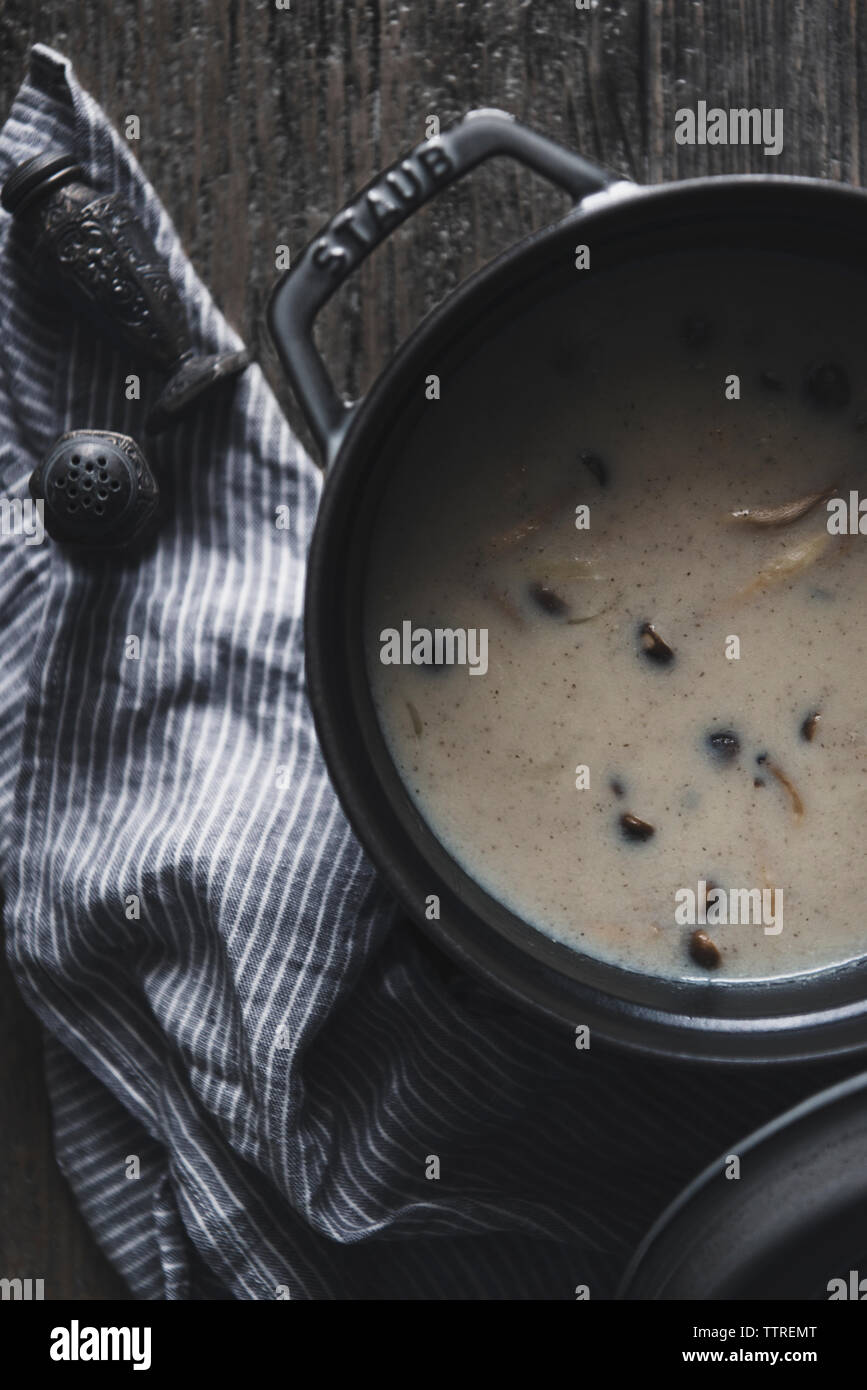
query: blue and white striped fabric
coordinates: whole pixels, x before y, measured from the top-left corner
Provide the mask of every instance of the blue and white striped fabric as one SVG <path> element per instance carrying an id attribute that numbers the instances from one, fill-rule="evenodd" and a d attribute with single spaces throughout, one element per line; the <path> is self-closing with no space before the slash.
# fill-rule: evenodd
<path id="1" fill-rule="evenodd" d="M 0 855 L 8 955 L 22 993 L 43 1024 L 58 1159 L 98 1240 L 139 1298 L 574 1298 L 578 1284 L 605 1298 L 640 1233 L 679 1184 L 744 1131 L 822 1081 L 817 1073 L 736 1076 L 710 1083 L 704 1073 L 575 1049 L 570 1034 L 537 1021 L 456 970 L 403 921 L 358 848 L 326 777 L 305 698 L 301 624 L 305 555 L 321 483 L 253 366 L 229 403 L 214 405 L 146 446 L 174 489 L 156 548 L 133 561 L 76 559 L 53 544 L 0 543 L 3 642 L 0 681 Z M 78 427 L 116 428 L 137 436 L 161 381 L 145 377 L 142 402 L 125 400 L 124 377 L 142 366 L 83 328 L 47 288 L 9 217 L 0 214 L 0 484 L 4 496 L 26 497 L 28 475 L 59 432 Z M 239 345 L 188 264 L 170 221 L 131 155 L 60 56 L 40 46 L 0 139 L 0 179 L 32 152 L 72 148 L 94 183 L 123 192 L 167 259 L 201 346 L 213 352 Z M 281 505 L 291 507 L 290 530 L 274 525 Z M 140 659 L 125 656 L 127 636 L 140 638 Z M 141 900 L 140 919 L 126 916 L 130 894 Z"/>

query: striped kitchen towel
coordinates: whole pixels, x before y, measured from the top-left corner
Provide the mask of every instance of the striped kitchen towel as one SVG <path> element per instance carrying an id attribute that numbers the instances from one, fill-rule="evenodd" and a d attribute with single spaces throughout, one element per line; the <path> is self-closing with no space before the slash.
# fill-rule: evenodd
<path id="1" fill-rule="evenodd" d="M 680 1184 L 741 1134 L 821 1083 L 816 1071 L 723 1077 L 573 1046 L 571 1034 L 528 1015 L 442 958 L 402 917 L 353 839 L 326 775 L 305 696 L 301 621 L 307 547 L 320 489 L 319 473 L 286 424 L 258 367 L 249 368 L 233 393 L 146 445 L 173 493 L 156 545 L 134 559 L 75 557 L 54 544 L 0 537 L 3 650 L 0 680 L 0 866 L 8 958 L 24 997 L 42 1023 L 58 1160 L 98 1241 L 141 1299 L 411 1298 L 573 1298 L 580 1285 L 605 1298 L 643 1229 Z M 85 327 L 50 290 L 11 218 L 0 214 L 0 486 L 4 497 L 26 498 L 28 475 L 59 433 L 76 427 L 114 428 L 138 437 L 161 380 L 144 375 L 142 402 L 125 400 L 124 377 L 144 366 Z M 39 45 L 0 139 L 0 179 L 30 153 L 72 149 L 93 183 L 124 193 L 170 266 L 200 347 L 215 352 L 240 345 L 190 267 L 169 219 L 134 159 L 61 56 Z M 291 528 L 274 525 L 288 504 Z"/>

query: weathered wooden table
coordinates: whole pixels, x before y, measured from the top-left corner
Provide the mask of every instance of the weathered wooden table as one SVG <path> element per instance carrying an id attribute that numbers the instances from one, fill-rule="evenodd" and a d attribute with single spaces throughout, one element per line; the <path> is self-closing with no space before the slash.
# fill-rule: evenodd
<path id="1" fill-rule="evenodd" d="M 867 80 L 867 16 L 856 0 L 639 0 L 577 8 L 575 0 L 344 0 L 292 0 L 286 11 L 271 0 L 149 0 L 122 7 L 110 0 L 0 0 L 0 108 L 5 113 L 20 80 L 29 44 L 42 41 L 71 56 L 84 83 L 119 125 L 131 113 L 141 117 L 137 156 L 174 218 L 194 262 L 228 316 L 259 354 L 294 424 L 299 421 L 266 339 L 262 314 L 280 243 L 297 252 L 354 188 L 423 137 L 430 114 L 444 125 L 475 105 L 499 106 L 633 179 L 644 181 L 735 171 L 798 173 L 862 183 L 867 152 L 860 93 Z M 558 196 L 531 176 L 501 163 L 484 169 L 426 210 L 371 258 L 322 317 L 320 343 L 338 381 L 356 394 L 421 315 L 478 265 L 562 208 Z M 47 1298 L 122 1297 L 122 1285 L 93 1245 L 53 1161 L 37 1029 L 20 1002 L 5 967 L 0 967 L 0 1273 L 45 1277 Z M 783 108 L 785 145 L 777 158 L 752 147 L 676 144 L 675 111 L 701 101 L 711 106 Z"/>

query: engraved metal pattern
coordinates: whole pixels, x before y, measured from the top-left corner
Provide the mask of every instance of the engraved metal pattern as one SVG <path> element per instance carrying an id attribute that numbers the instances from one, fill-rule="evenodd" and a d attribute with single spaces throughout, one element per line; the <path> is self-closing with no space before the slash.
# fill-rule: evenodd
<path id="1" fill-rule="evenodd" d="M 194 407 L 200 397 L 242 373 L 251 360 L 246 349 L 210 355 L 197 354 L 192 343 L 185 307 L 154 244 L 125 199 L 118 193 L 100 193 L 86 183 L 72 155 L 57 155 L 47 151 L 22 162 L 5 182 L 0 198 L 28 234 L 40 259 L 54 276 L 68 299 L 103 329 L 171 376 L 147 417 L 149 430 L 165 429 Z"/>
<path id="2" fill-rule="evenodd" d="M 70 184 L 51 195 L 43 209 L 37 251 L 47 254 L 70 288 L 130 343 L 168 371 L 191 349 L 183 309 L 165 266 L 157 262 L 152 244 L 136 222 L 129 207 L 119 195 L 111 194 L 94 199 L 85 185 Z"/>

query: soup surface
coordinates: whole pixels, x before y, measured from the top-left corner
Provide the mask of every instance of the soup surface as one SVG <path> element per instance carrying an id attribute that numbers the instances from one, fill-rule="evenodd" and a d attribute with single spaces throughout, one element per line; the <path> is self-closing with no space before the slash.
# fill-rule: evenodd
<path id="1" fill-rule="evenodd" d="M 467 873 L 536 929 L 584 953 L 651 973 L 677 977 L 764 978 L 817 969 L 867 954 L 867 639 L 867 534 L 831 534 L 833 500 L 867 488 L 867 280 L 852 272 L 791 257 L 731 251 L 672 257 L 595 275 L 576 271 L 574 289 L 532 308 L 439 387 L 402 455 L 380 507 L 365 594 L 365 644 L 377 715 L 400 775 L 425 820 Z M 465 665 L 458 639 L 445 638 L 440 665 L 398 662 L 445 628 L 470 634 Z"/>

